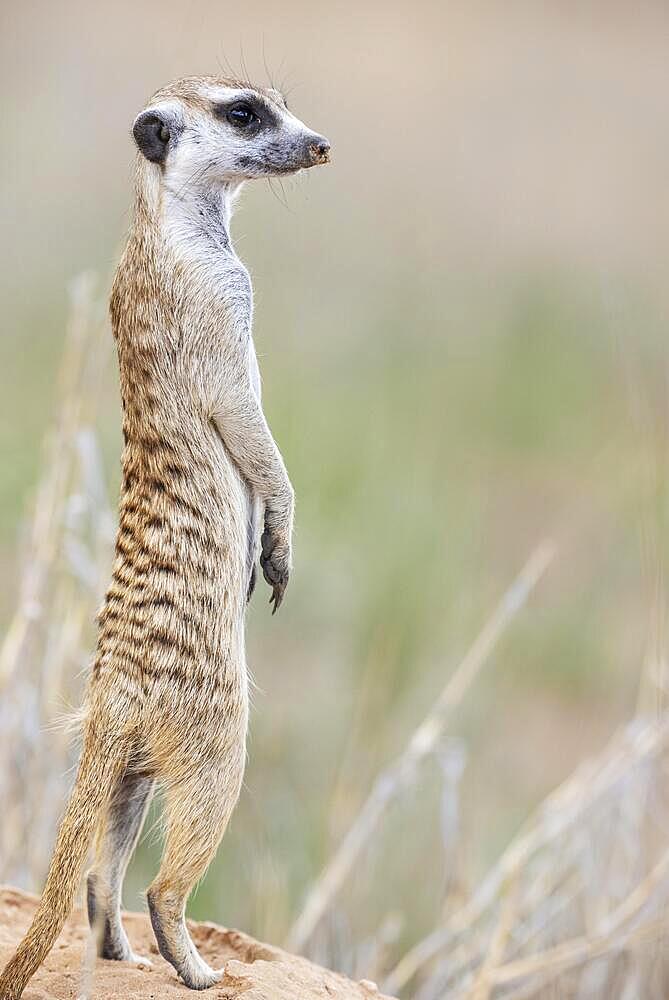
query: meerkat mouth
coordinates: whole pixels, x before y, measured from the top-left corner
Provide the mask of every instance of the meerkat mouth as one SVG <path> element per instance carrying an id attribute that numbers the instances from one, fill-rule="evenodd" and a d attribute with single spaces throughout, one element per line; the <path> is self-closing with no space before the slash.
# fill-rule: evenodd
<path id="1" fill-rule="evenodd" d="M 301 163 L 279 166 L 273 166 L 270 171 L 271 175 L 285 176 L 295 174 L 303 170 L 312 168 L 312 167 L 326 164 L 330 162 L 330 148 L 329 144 L 323 143 L 319 145 L 310 145 L 307 150 L 307 156 Z"/>

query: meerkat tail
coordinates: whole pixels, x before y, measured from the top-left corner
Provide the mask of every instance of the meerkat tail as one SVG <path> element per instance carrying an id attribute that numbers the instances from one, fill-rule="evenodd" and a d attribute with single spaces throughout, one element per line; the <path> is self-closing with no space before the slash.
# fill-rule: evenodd
<path id="1" fill-rule="evenodd" d="M 130 747 L 116 739 L 103 749 L 97 739 L 85 742 L 76 779 L 59 831 L 43 894 L 29 930 L 0 976 L 0 1000 L 18 1000 L 28 982 L 47 955 L 71 911 L 90 844 L 100 816 L 111 797 L 116 784 L 126 768 Z"/>

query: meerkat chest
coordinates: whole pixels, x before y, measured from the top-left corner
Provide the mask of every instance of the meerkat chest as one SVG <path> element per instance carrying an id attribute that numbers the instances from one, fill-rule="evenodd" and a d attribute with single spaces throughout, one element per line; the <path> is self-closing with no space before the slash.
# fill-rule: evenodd
<path id="1" fill-rule="evenodd" d="M 224 313 L 224 322 L 222 326 L 222 335 L 233 340 L 234 349 L 240 351 L 245 358 L 250 384 L 259 402 L 261 398 L 261 378 L 252 334 L 253 318 L 253 293 L 251 280 L 248 270 L 231 248 L 216 261 L 215 276 L 218 298 Z"/>
<path id="2" fill-rule="evenodd" d="M 199 274 L 204 283 L 200 285 L 200 292 L 203 309 L 211 308 L 218 337 L 224 337 L 245 352 L 250 341 L 253 324 L 253 291 L 249 272 L 231 247 L 214 255 L 210 254 L 206 262 L 206 269 L 200 265 Z"/>
<path id="3" fill-rule="evenodd" d="M 240 343 L 245 344 L 250 341 L 253 321 L 253 292 L 249 272 L 231 248 L 217 259 L 214 270 L 214 279 L 217 294 L 225 313 L 226 325 Z"/>
<path id="4" fill-rule="evenodd" d="M 174 212 L 167 215 L 166 230 L 169 244 L 175 257 L 187 278 L 185 285 L 185 300 L 193 304 L 199 300 L 203 308 L 211 307 L 217 325 L 221 324 L 225 330 L 231 332 L 236 341 L 244 343 L 249 339 L 252 327 L 253 313 L 253 291 L 249 272 L 234 250 L 226 230 L 216 215 L 206 216 L 207 225 L 193 224 L 192 218 Z"/>

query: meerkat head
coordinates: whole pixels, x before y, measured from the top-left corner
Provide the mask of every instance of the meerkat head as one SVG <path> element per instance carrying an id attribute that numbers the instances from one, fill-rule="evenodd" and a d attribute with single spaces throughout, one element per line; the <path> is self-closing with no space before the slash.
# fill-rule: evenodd
<path id="1" fill-rule="evenodd" d="M 168 184 L 203 186 L 237 184 L 245 180 L 286 175 L 328 161 L 330 145 L 327 139 L 311 130 L 288 110 L 284 97 L 276 90 L 253 87 L 241 82 L 210 77 L 200 77 L 179 80 L 157 92 L 147 108 L 138 115 L 133 126 L 133 134 L 139 150 L 145 159 L 158 166 Z"/>

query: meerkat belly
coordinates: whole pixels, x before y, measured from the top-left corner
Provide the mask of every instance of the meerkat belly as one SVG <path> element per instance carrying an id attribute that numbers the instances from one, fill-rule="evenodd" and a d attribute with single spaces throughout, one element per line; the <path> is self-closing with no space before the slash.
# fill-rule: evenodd
<path id="1" fill-rule="evenodd" d="M 230 688 L 230 677 L 246 670 L 243 661 L 243 618 L 246 594 L 248 493 L 244 481 L 212 432 L 212 437 L 161 455 L 133 455 L 131 448 L 124 457 L 124 478 L 112 582 L 99 617 L 100 634 L 96 670 L 119 672 L 141 687 L 164 678 L 165 684 L 192 685 L 199 689 L 204 682 L 216 691 L 216 679 Z"/>

